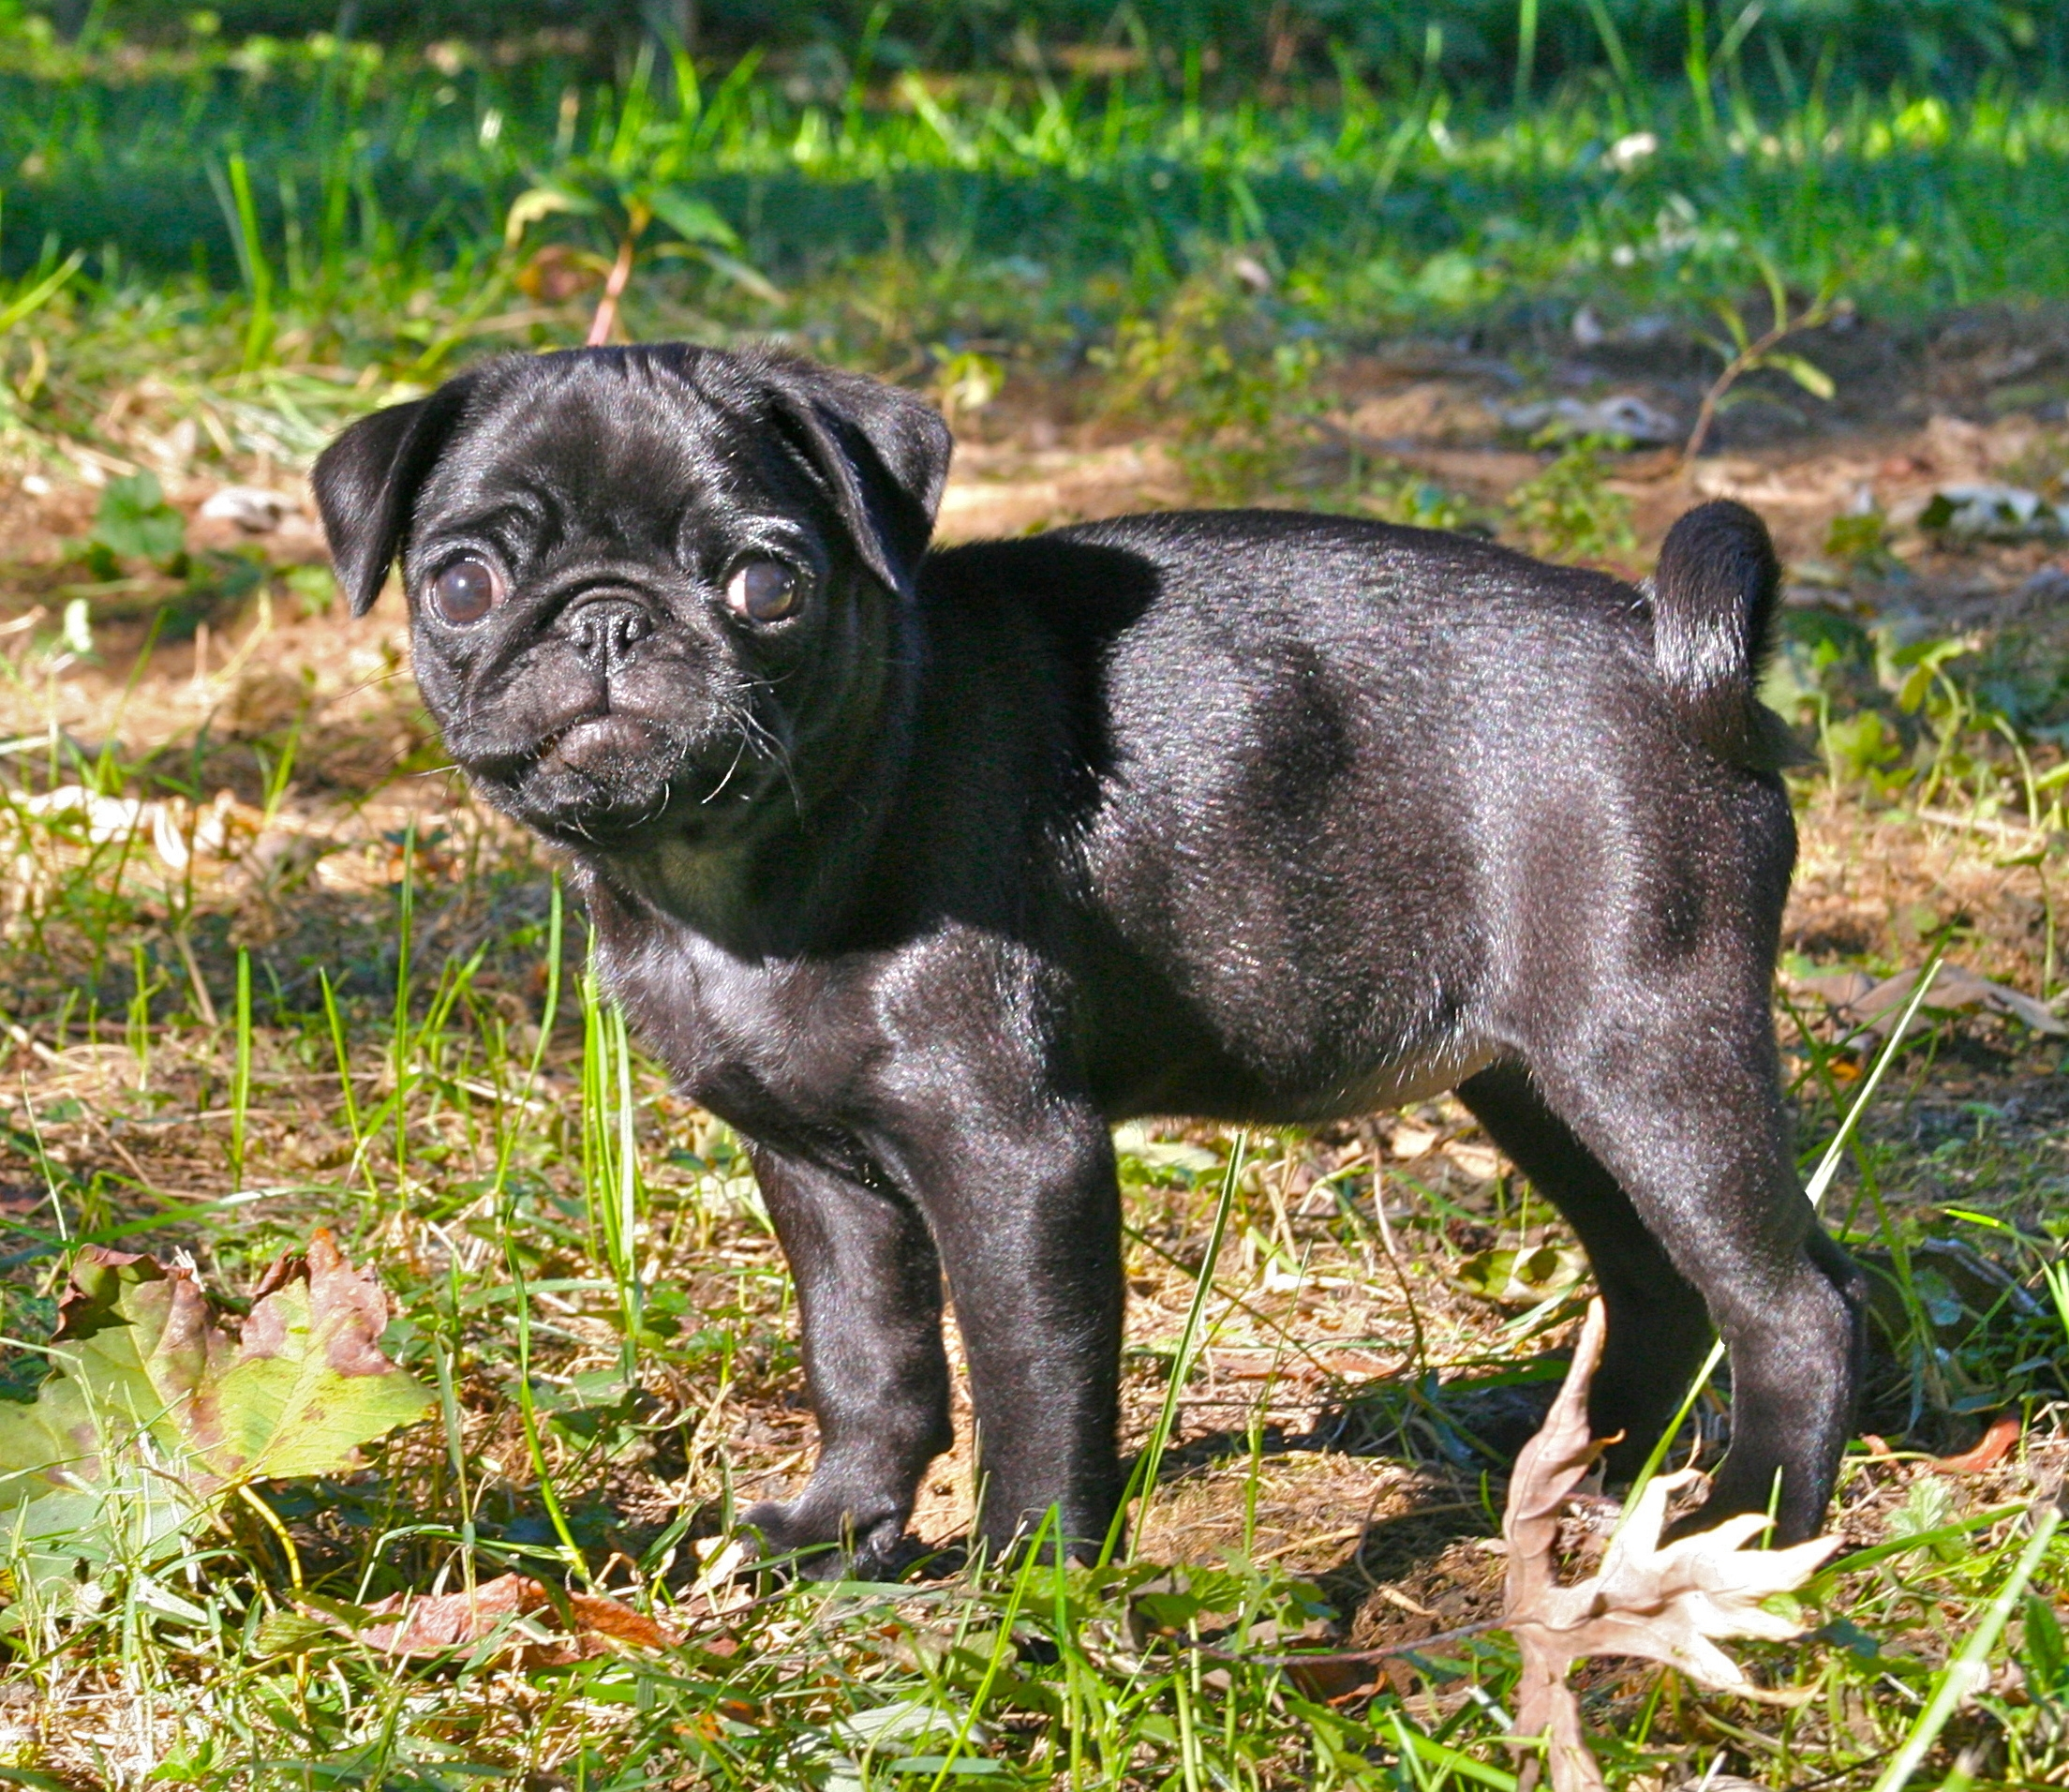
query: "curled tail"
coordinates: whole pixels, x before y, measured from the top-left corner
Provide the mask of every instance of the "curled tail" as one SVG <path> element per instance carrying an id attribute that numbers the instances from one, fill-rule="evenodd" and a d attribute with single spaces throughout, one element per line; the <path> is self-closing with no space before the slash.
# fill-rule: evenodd
<path id="1" fill-rule="evenodd" d="M 1785 724 L 1757 695 L 1757 684 L 1772 647 L 1772 632 L 1779 596 L 1780 569 L 1767 529 L 1751 509 L 1721 500 L 1688 512 L 1674 525 L 1662 546 L 1652 585 L 1655 661 L 1688 725 L 1719 759 L 1752 769 L 1773 770 L 1801 756 Z"/>

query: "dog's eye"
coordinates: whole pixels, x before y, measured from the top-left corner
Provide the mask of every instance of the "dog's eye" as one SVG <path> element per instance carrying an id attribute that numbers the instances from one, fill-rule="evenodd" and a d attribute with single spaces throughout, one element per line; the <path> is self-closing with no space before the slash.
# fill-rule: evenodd
<path id="1" fill-rule="evenodd" d="M 795 611 L 800 599 L 800 581 L 792 568 L 773 560 L 756 560 L 744 562 L 733 574 L 726 587 L 727 605 L 737 614 L 755 622 L 768 622 L 781 620 Z"/>
<path id="2" fill-rule="evenodd" d="M 486 616 L 501 596 L 501 582 L 494 568 L 483 560 L 471 557 L 459 560 L 442 571 L 432 583 L 431 597 L 439 616 L 451 625 L 463 626 L 477 622 Z"/>

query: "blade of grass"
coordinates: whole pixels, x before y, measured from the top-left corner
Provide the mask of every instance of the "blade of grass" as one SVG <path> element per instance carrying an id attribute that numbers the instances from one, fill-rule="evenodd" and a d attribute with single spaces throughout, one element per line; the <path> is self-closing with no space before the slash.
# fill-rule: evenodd
<path id="1" fill-rule="evenodd" d="M 1948 1662 L 1907 1738 L 1874 1786 L 1871 1792 L 1901 1792 L 1960 1705 L 1981 1687 L 1989 1676 L 1988 1657 L 2013 1609 L 2035 1572 L 2062 1517 L 2060 1506 L 2049 1503 L 2036 1512 L 2033 1532 L 2011 1572 L 1981 1613 L 1972 1632 L 1953 1659 Z"/>
<path id="2" fill-rule="evenodd" d="M 266 257 L 252 191 L 247 162 L 243 151 L 232 151 L 227 159 L 229 180 L 233 204 L 233 219 L 243 269 L 251 293 L 252 310 L 246 339 L 244 367 L 246 374 L 258 369 L 273 347 L 273 275 Z"/>
<path id="3" fill-rule="evenodd" d="M 251 969 L 248 950 L 240 948 L 237 954 L 231 1157 L 233 1192 L 244 1188 L 247 1120 L 251 1090 L 252 1053 Z"/>
<path id="4" fill-rule="evenodd" d="M 407 1159 L 408 1099 L 410 1086 L 409 1018 L 411 990 L 416 844 L 417 822 L 413 815 L 406 825 L 402 845 L 398 910 L 397 956 L 392 1029 L 391 1060 L 394 1089 L 394 1172 L 398 1189 L 404 1185 Z"/>
<path id="5" fill-rule="evenodd" d="M 622 1366 L 626 1385 L 631 1386 L 637 1375 L 639 1338 L 644 1318 L 644 1293 L 636 1253 L 641 1188 L 635 1134 L 631 1044 L 623 1012 L 614 1005 L 610 1008 L 609 1043 L 616 1067 L 617 1179 L 613 1270 L 618 1278 L 623 1327 Z"/>
<path id="6" fill-rule="evenodd" d="M 514 1285 L 517 1354 L 516 1395 L 521 1428 L 542 1501 L 567 1564 L 591 1587 L 595 1579 L 586 1557 L 573 1539 L 544 1452 L 531 1384 L 531 1317 L 529 1293 L 521 1262 L 512 1242 L 505 1234 L 505 1262 Z"/>
<path id="7" fill-rule="evenodd" d="M 10 330 L 40 308 L 68 282 L 86 260 L 85 249 L 74 249 L 55 270 L 0 309 L 0 334 Z"/>
<path id="8" fill-rule="evenodd" d="M 1513 101 L 1519 115 L 1529 103 L 1535 65 L 1539 20 L 1538 0 L 1518 0 L 1518 29 Z"/>
<path id="9" fill-rule="evenodd" d="M 998 1625 L 994 1644 L 983 1674 L 928 1792 L 940 1792 L 960 1759 L 1012 1646 L 1012 1628 L 1024 1604 L 1034 1571 L 1041 1561 L 1044 1538 L 1053 1540 L 1058 1558 L 1064 1553 L 1055 1531 L 1060 1514 L 1052 1505 L 1025 1544 L 1023 1553 Z"/>
<path id="10" fill-rule="evenodd" d="M 128 1006 L 127 1038 L 136 1067 L 135 1087 L 141 1093 L 149 1088 L 151 1050 L 150 1000 L 155 982 L 148 964 L 148 957 L 142 939 L 132 940 L 132 963 L 133 993 Z"/>
<path id="11" fill-rule="evenodd" d="M 1834 1561 L 1805 1585 L 1805 1595 L 1814 1598 L 1830 1590 L 1841 1575 L 1852 1575 L 1877 1562 L 1911 1551 L 1957 1540 L 2031 1510 L 2029 1502 L 1995 1506 L 1954 1523 L 1850 1552 Z"/>
<path id="12" fill-rule="evenodd" d="M 1185 1320 L 1182 1328 L 1158 1417 L 1136 1466 L 1097 1560 L 1102 1566 L 1111 1560 L 1120 1544 L 1130 1502 L 1140 1500 L 1135 1530 L 1139 1533 L 1176 1417 L 1178 1405 L 1191 1365 L 1247 1147 L 1247 1131 L 1239 1131 L 1233 1140 L 1216 1203 L 1205 1255 L 1197 1276 Z"/>

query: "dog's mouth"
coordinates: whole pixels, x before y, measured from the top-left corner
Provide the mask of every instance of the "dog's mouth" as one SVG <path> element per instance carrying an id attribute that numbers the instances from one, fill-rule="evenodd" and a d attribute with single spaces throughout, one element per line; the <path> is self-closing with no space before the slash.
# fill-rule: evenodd
<path id="1" fill-rule="evenodd" d="M 542 739 L 532 756 L 535 762 L 553 760 L 586 775 L 618 780 L 629 767 L 658 755 L 668 743 L 659 727 L 643 718 L 618 712 L 608 712 L 575 721 Z"/>
<path id="2" fill-rule="evenodd" d="M 545 832 L 592 844 L 641 835 L 666 819 L 670 828 L 690 824 L 701 830 L 716 818 L 722 799 L 752 783 L 741 737 L 695 739 L 655 718 L 620 710 L 603 710 L 565 720 L 519 752 L 486 755 L 461 763 L 499 805 Z"/>

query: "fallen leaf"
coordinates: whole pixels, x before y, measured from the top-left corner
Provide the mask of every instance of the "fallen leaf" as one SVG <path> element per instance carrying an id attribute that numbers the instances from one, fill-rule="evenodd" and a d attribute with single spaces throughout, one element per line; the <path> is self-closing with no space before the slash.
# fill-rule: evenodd
<path id="1" fill-rule="evenodd" d="M 356 1445 L 425 1415 L 432 1404 L 426 1392 L 381 1353 L 378 1343 L 388 1319 L 387 1300 L 371 1271 L 356 1271 L 344 1260 L 327 1231 L 319 1230 L 305 1255 L 285 1255 L 265 1273 L 242 1332 L 238 1359 L 224 1376 L 214 1406 L 223 1435 L 209 1466 L 228 1478 L 279 1478 L 337 1472 L 357 1464 Z"/>
<path id="2" fill-rule="evenodd" d="M 1635 394 L 1621 393 L 1592 402 L 1568 397 L 1507 409 L 1499 414 L 1506 426 L 1534 436 L 1541 433 L 1559 441 L 1594 435 L 1622 436 L 1638 445 L 1657 445 L 1681 441 L 1689 426 Z"/>
<path id="3" fill-rule="evenodd" d="M 228 859 L 258 833 L 264 813 L 237 801 L 232 793 L 224 789 L 208 804 L 197 805 L 176 798 L 151 799 L 108 797 L 74 784 L 12 798 L 15 810 L 76 829 L 87 844 L 110 844 L 147 836 L 164 866 L 174 872 L 186 871 L 198 852 Z"/>
<path id="4" fill-rule="evenodd" d="M 1858 970 L 1826 973 L 1795 979 L 1797 986 L 1825 999 L 1840 1020 L 1856 1027 L 1871 1041 L 1886 1037 L 1909 1001 L 1923 970 L 1913 967 L 1879 982 Z M 2041 1000 L 1986 978 L 1963 966 L 1942 962 L 1923 1004 L 1929 1009 L 1950 1012 L 1990 1011 L 2017 1018 L 2032 1031 L 2048 1037 L 2069 1037 L 2069 1025 Z"/>
<path id="5" fill-rule="evenodd" d="M 1536 1305 L 1558 1295 L 1578 1285 L 1587 1273 L 1585 1258 L 1577 1248 L 1543 1246 L 1529 1249 L 1496 1249 L 1479 1252 L 1460 1263 L 1451 1278 L 1481 1298 L 1510 1306 Z"/>
<path id="6" fill-rule="evenodd" d="M 2020 1424 L 2016 1414 L 2002 1413 L 1993 1421 L 1977 1443 L 1965 1453 L 1929 1459 L 1928 1467 L 1943 1473 L 1973 1473 L 1985 1471 L 1996 1466 L 2007 1456 L 2021 1435 Z"/>
<path id="7" fill-rule="evenodd" d="M 459 1591 L 443 1594 L 398 1594 L 366 1607 L 367 1615 L 382 1620 L 352 1626 L 354 1635 L 374 1648 L 394 1656 L 427 1656 L 473 1650 L 493 1639 L 502 1643 L 496 1654 L 509 1654 L 524 1665 L 560 1665 L 605 1652 L 615 1644 L 654 1650 L 675 1646 L 682 1640 L 677 1631 L 606 1596 L 550 1588 L 531 1577 L 511 1573 Z"/>
<path id="8" fill-rule="evenodd" d="M 2069 507 L 2052 503 L 2033 490 L 1995 482 L 1941 485 L 1916 517 L 1919 527 L 1930 531 L 1999 540 L 2022 540 L 2035 536 L 2059 535 L 2069 527 Z"/>
<path id="9" fill-rule="evenodd" d="M 1394 1157 L 1404 1160 L 1413 1160 L 1426 1154 L 1438 1143 L 1440 1135 L 1435 1130 L 1408 1122 L 1396 1122 L 1389 1140 L 1387 1148 Z"/>
<path id="10" fill-rule="evenodd" d="M 1535 1620 L 1549 1594 L 1556 1590 L 1552 1565 L 1560 1513 L 1566 1499 L 1591 1470 L 1600 1451 L 1591 1439 L 1586 1417 L 1587 1392 L 1606 1337 L 1606 1313 L 1600 1299 L 1590 1303 L 1571 1365 L 1541 1428 L 1518 1454 L 1505 1507 L 1502 1533 L 1509 1551 L 1502 1612 L 1517 1643 L 1524 1666 L 1517 1689 L 1516 1731 L 1523 1736 L 1546 1735 L 1552 1783 L 1558 1792 L 1592 1792 L 1606 1785 L 1584 1739 L 1578 1703 L 1564 1678 L 1571 1654 L 1560 1655 Z M 1541 1766 L 1533 1754 L 1519 1763 L 1518 1792 L 1531 1792 Z"/>
<path id="11" fill-rule="evenodd" d="M 117 1518 L 112 1500 L 141 1512 L 144 1540 L 153 1547 L 191 1526 L 229 1487 L 256 1480 L 342 1472 L 358 1465 L 356 1447 L 429 1411 L 430 1396 L 378 1349 L 388 1303 L 370 1273 L 352 1269 L 326 1232 L 318 1232 L 305 1255 L 286 1255 L 266 1272 L 238 1337 L 227 1334 L 191 1269 L 89 1245 L 79 1253 L 50 1351 L 54 1366 L 29 1405 L 0 1404 L 0 1523 L 61 1575 L 74 1560 L 98 1561 Z"/>
<path id="12" fill-rule="evenodd" d="M 702 1616 L 723 1617 L 752 1605 L 754 1597 L 752 1581 L 744 1571 L 753 1562 L 754 1551 L 746 1538 L 737 1537 L 723 1540 L 712 1539 L 692 1546 L 702 1566 L 686 1603 L 689 1609 Z"/>
<path id="13" fill-rule="evenodd" d="M 1291 1662 L 1282 1668 L 1288 1680 L 1306 1697 L 1317 1703 L 1336 1704 L 1376 1690 L 1383 1678 L 1373 1665 L 1331 1655 L 1313 1662 Z"/>
<path id="14" fill-rule="evenodd" d="M 285 518 L 299 512 L 300 501 L 291 495 L 264 487 L 241 485 L 229 485 L 218 487 L 200 507 L 200 517 L 231 522 L 245 533 L 256 535 L 276 532 Z"/>
<path id="15" fill-rule="evenodd" d="M 1491 1180 L 1499 1173 L 1501 1160 L 1499 1155 L 1492 1146 L 1454 1140 L 1446 1142 L 1443 1148 L 1445 1156 L 1466 1174 L 1481 1181 Z"/>
<path id="16" fill-rule="evenodd" d="M 1836 1011 L 1850 1011 L 1861 997 L 1876 987 L 1878 979 L 1868 973 L 1856 970 L 1839 970 L 1794 977 L 1789 979 L 1794 989 L 1819 996 Z"/>
<path id="17" fill-rule="evenodd" d="M 1509 1549 L 1503 1617 L 1522 1657 L 1514 1725 L 1519 1736 L 1546 1736 L 1550 1778 L 1555 1792 L 1600 1792 L 1606 1785 L 1587 1745 L 1578 1702 L 1566 1678 L 1573 1661 L 1598 1655 L 1635 1656 L 1665 1663 L 1708 1688 L 1768 1698 L 1716 1643 L 1734 1636 L 1780 1640 L 1802 1634 L 1803 1626 L 1764 1609 L 1763 1601 L 1801 1585 L 1842 1541 L 1832 1535 L 1778 1551 L 1743 1547 L 1771 1522 L 1762 1515 L 1745 1515 L 1662 1546 L 1660 1540 L 1670 1495 L 1701 1480 L 1694 1471 L 1656 1477 L 1646 1485 L 1608 1546 L 1599 1573 L 1568 1588 L 1558 1585 L 1553 1561 L 1561 1510 L 1605 1445 L 1589 1437 L 1585 1403 L 1607 1328 L 1600 1300 L 1591 1306 L 1571 1366 L 1544 1424 L 1518 1456 L 1502 1527 Z M 1533 1753 L 1520 1763 L 1519 1792 L 1537 1785 L 1539 1763 Z"/>

